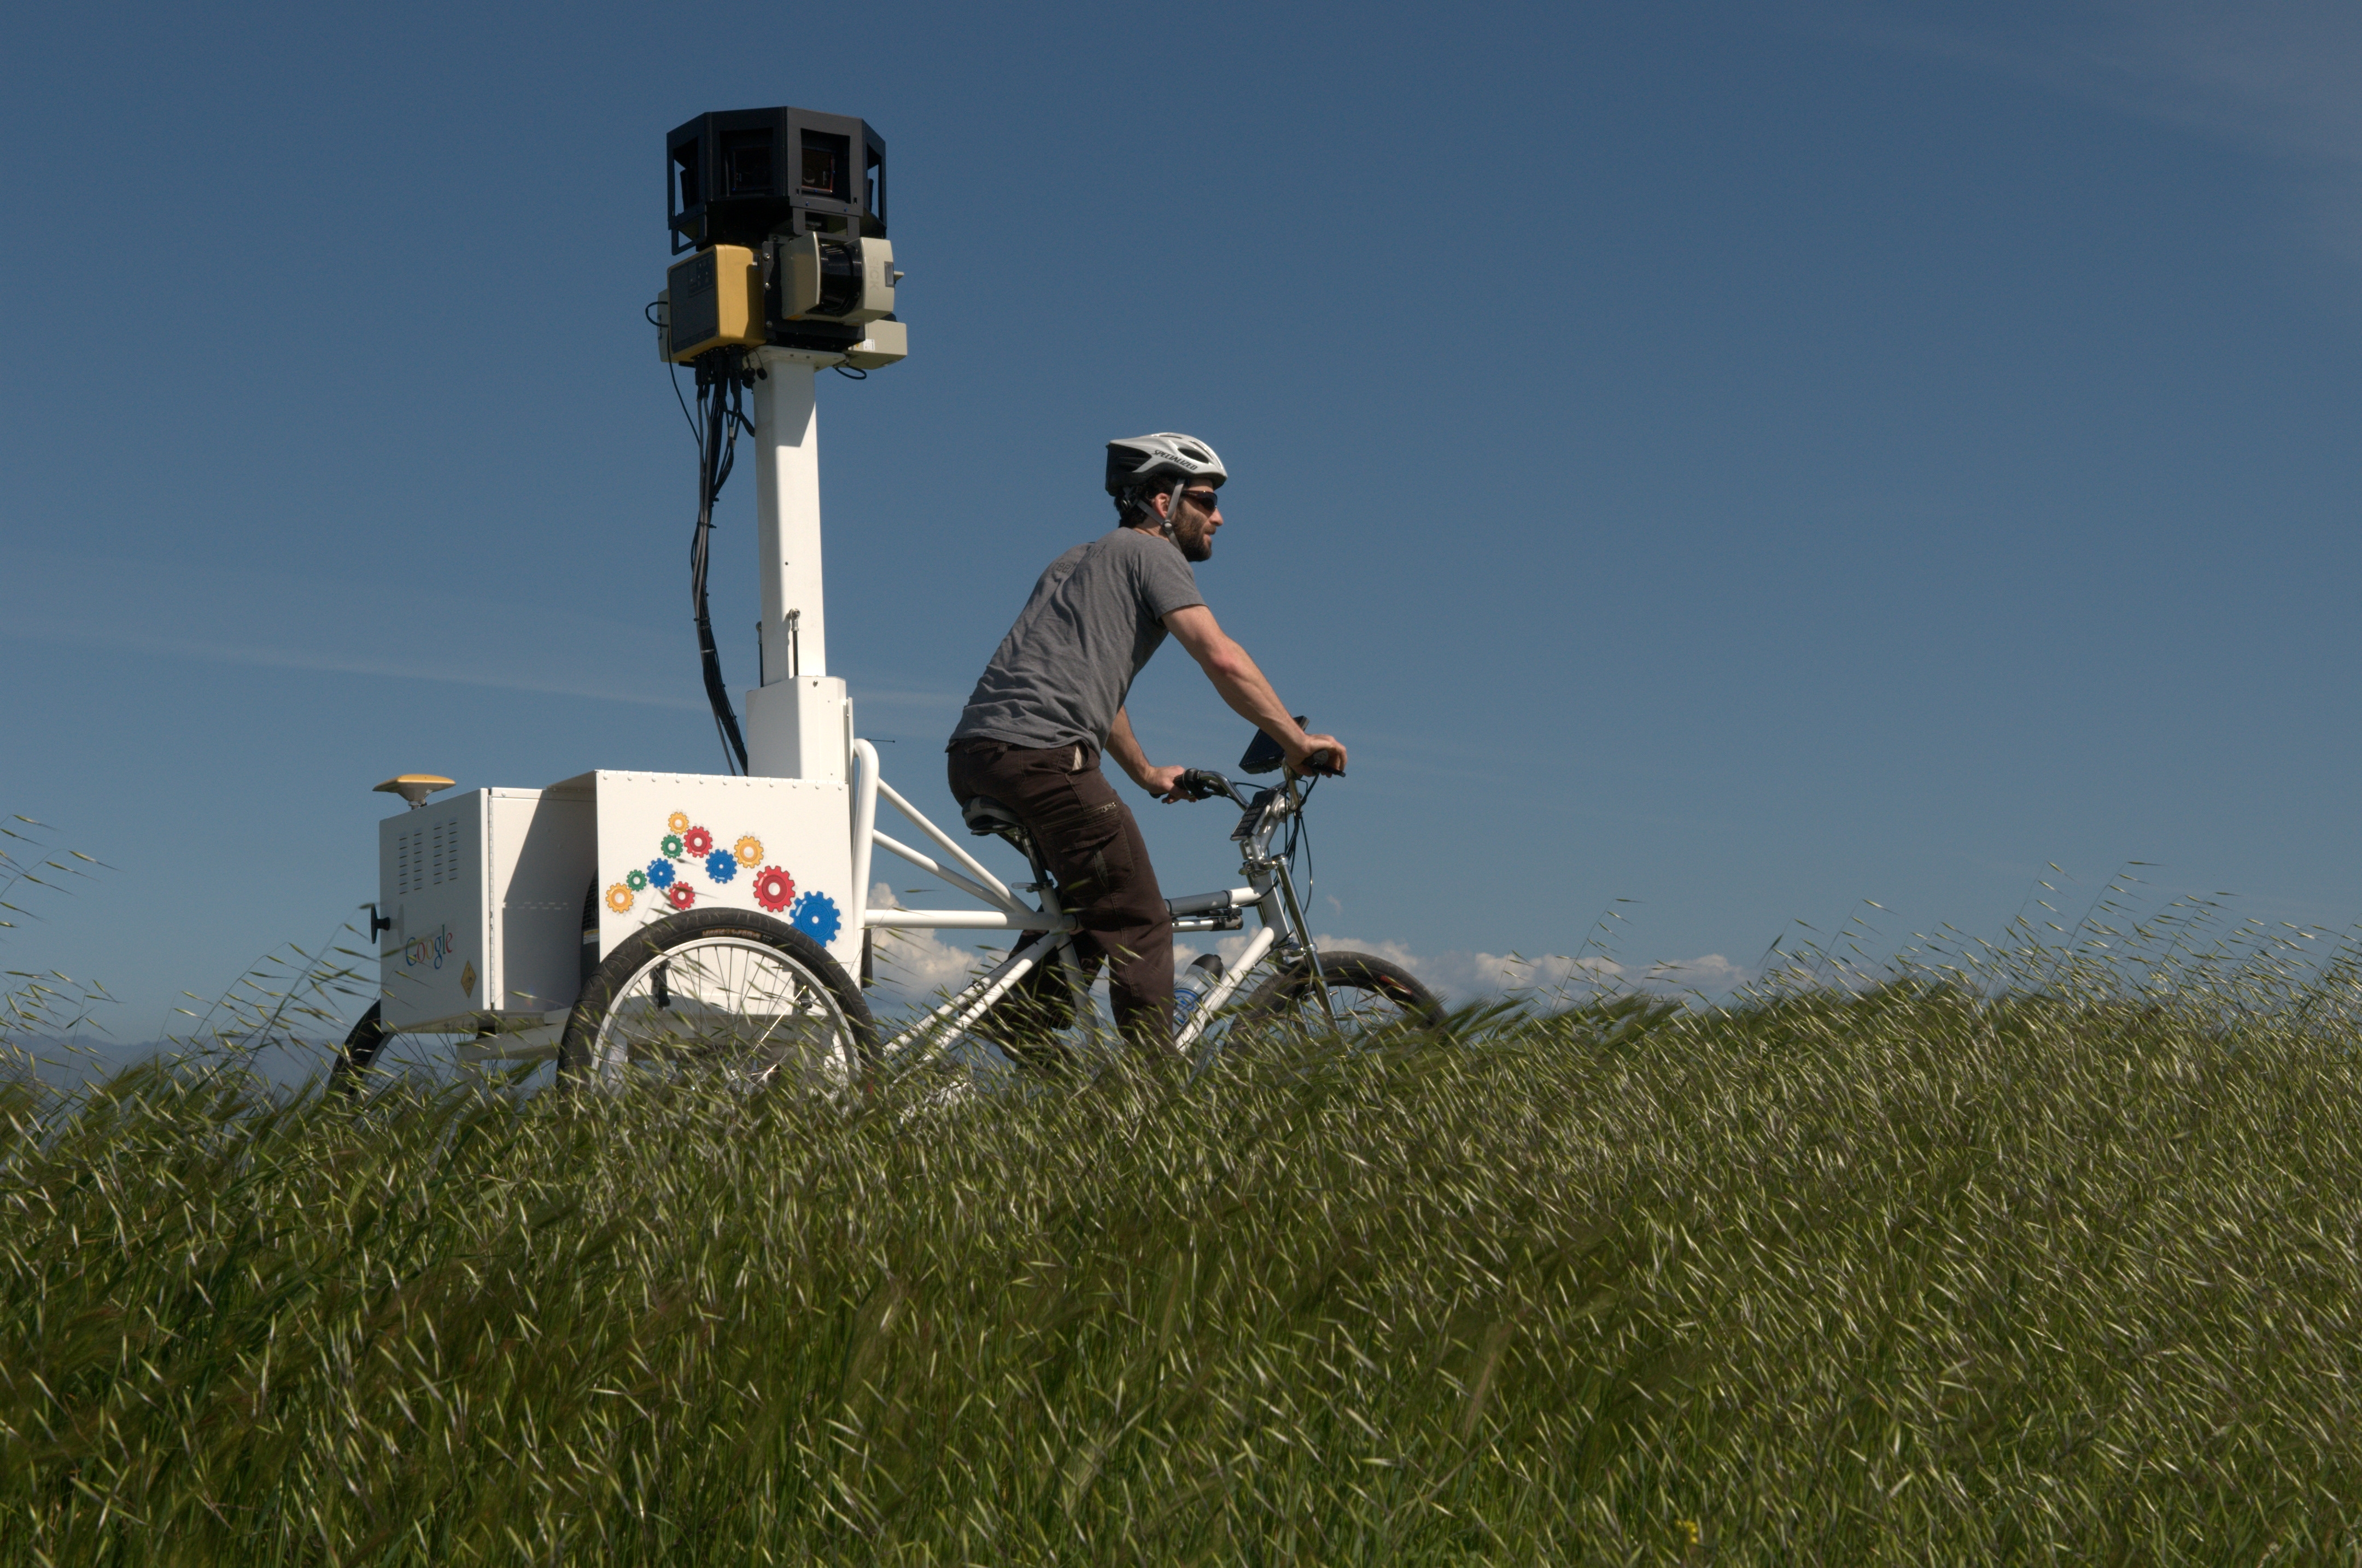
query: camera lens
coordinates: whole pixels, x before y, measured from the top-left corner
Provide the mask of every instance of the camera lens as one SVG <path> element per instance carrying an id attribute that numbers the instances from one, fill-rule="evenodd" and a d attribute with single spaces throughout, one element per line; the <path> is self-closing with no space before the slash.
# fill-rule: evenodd
<path id="1" fill-rule="evenodd" d="M 734 194 L 769 194 L 772 184 L 770 149 L 767 147 L 749 147 L 734 150 L 731 160 L 729 179 L 731 193 Z"/>
<path id="2" fill-rule="evenodd" d="M 834 152 L 830 149 L 810 145 L 809 140 L 802 149 L 801 189 L 805 193 L 833 196 L 837 189 L 837 161 Z"/>
<path id="3" fill-rule="evenodd" d="M 859 304 L 862 282 L 858 255 L 848 245 L 823 241 L 819 246 L 822 298 L 811 314 L 825 317 L 841 317 Z"/>
<path id="4" fill-rule="evenodd" d="M 733 197 L 773 195 L 774 170 L 772 132 L 767 128 L 726 130 L 721 135 L 719 194 Z"/>

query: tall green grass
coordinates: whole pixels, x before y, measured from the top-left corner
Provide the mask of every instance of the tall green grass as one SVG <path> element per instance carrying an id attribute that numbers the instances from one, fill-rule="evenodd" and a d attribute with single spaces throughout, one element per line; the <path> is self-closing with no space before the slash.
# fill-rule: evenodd
<path id="1" fill-rule="evenodd" d="M 7 1087 L 0 1179 L 0 1561 L 67 1563 L 2346 1561 L 2362 1484 L 2362 1069 L 2339 962 L 2290 977 L 2272 940 L 2212 946 L 2167 933 L 2129 961 L 2114 947 L 1954 955 L 1952 974 L 1865 987 L 1816 963 L 1794 984 L 1711 1010 L 1620 997 L 1468 1021 L 1449 1043 L 1355 1055 L 1308 1047 L 1223 1065 L 1191 1085 L 1134 1077 L 944 1102 L 889 1088 L 859 1107 L 680 1092 L 531 1097 L 397 1089 L 367 1103 L 273 1092 L 225 1062 L 149 1067 L 61 1103 L 22 1078 Z"/>

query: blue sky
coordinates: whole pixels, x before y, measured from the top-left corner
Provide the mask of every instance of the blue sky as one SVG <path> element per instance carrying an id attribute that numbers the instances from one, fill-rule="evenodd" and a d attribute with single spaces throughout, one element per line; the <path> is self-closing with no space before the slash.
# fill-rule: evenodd
<path id="1" fill-rule="evenodd" d="M 1292 702 L 1353 746 L 1353 776 L 1319 797 L 1315 911 L 1335 935 L 1394 945 L 1463 992 L 1497 971 L 1483 955 L 1573 952 L 1612 907 L 1617 960 L 1726 980 L 1799 920 L 1827 930 L 1862 911 L 1890 947 L 1938 924 L 1996 935 L 2056 862 L 2080 899 L 2134 860 L 2152 893 L 2235 892 L 2242 915 L 2341 929 L 2362 915 L 2362 837 L 2353 818 L 2357 377 L 2362 366 L 2362 18 L 2330 5 L 765 7 L 48 7 L 14 17 L 0 69 L 0 271 L 16 311 L 0 391 L 1 803 L 117 867 L 0 939 L 6 966 L 100 978 L 125 999 L 103 1021 L 126 1040 L 160 1032 L 176 992 L 215 993 L 266 948 L 318 938 L 373 892 L 377 779 L 406 768 L 529 786 L 595 767 L 716 770 L 686 604 L 693 455 L 640 315 L 664 264 L 662 134 L 699 110 L 784 103 L 866 116 L 889 141 L 909 361 L 822 394 L 833 659 L 898 783 L 941 804 L 940 747 L 962 696 L 1044 562 L 1109 523 L 1097 478 L 1107 436 L 1178 427 L 1215 442 L 1235 473 L 1208 596 Z M 1245 736 L 1172 648 L 1135 689 L 1135 721 L 1156 759 L 1228 766 Z M 753 680 L 752 485 L 741 478 L 716 537 L 716 618 L 734 685 Z M 1232 869 L 1220 812 L 1141 805 L 1168 889 L 1220 885 Z"/>

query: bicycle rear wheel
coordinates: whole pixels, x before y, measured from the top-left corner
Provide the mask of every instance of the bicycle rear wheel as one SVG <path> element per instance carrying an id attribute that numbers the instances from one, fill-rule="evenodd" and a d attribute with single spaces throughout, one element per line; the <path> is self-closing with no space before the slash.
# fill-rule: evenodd
<path id="1" fill-rule="evenodd" d="M 834 1095 L 859 1086 L 874 1044 L 872 1017 L 858 988 L 820 944 L 783 922 L 747 911 L 715 910 L 672 916 L 641 931 L 618 946 L 596 970 L 572 1011 L 560 1043 L 559 1080 L 676 1081 L 693 1077 L 747 1089 L 778 1083 Z"/>
<path id="2" fill-rule="evenodd" d="M 1323 1011 L 1310 970 L 1301 964 L 1270 976 L 1247 998 L 1232 1028 L 1233 1040 L 1242 1030 L 1257 1034 L 1282 1032 L 1310 1037 L 1334 1037 L 1351 1047 L 1402 1043 L 1426 1036 L 1440 1027 L 1445 1012 L 1441 1000 L 1402 966 L 1367 954 L 1339 952 L 1320 955 L 1321 974 L 1335 1014 L 1334 1030 Z"/>

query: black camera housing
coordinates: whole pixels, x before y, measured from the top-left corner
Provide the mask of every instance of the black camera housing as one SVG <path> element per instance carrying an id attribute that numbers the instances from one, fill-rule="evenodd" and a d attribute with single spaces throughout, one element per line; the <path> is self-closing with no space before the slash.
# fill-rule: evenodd
<path id="1" fill-rule="evenodd" d="M 842 240 L 887 237 L 887 152 L 885 141 L 861 119 L 782 106 L 703 114 L 671 131 L 667 139 L 668 220 L 675 253 L 727 243 L 759 250 L 774 235 L 821 234 Z"/>

